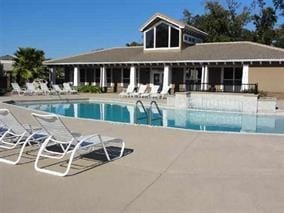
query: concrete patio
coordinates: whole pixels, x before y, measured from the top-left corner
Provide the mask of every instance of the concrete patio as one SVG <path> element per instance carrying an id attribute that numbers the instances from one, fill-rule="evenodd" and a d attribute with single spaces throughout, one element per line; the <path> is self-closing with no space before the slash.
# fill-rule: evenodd
<path id="1" fill-rule="evenodd" d="M 69 118 L 64 118 L 65 123 L 74 131 L 84 134 L 98 133 L 124 139 L 127 148 L 134 151 L 118 160 L 88 169 L 72 169 L 73 175 L 64 178 L 56 177 L 36 172 L 33 167 L 33 161 L 24 158 L 21 165 L 13 166 L 0 163 L 0 212 L 6 213 L 25 212 L 129 212 L 217 212 L 247 212 L 284 212 L 284 136 L 274 136 L 235 134 L 223 134 L 185 131 L 179 130 L 117 124 Z M 30 123 L 36 125 L 30 116 L 30 111 L 18 107 L 0 103 L 0 108 L 8 107 L 24 123 Z M 89 165 L 93 161 L 80 159 L 80 165 Z M 32 99 L 33 97 L 21 97 L 17 99 Z M 0 151 L 0 156 L 4 156 L 6 151 Z M 7 96 L 6 100 L 12 98 Z"/>

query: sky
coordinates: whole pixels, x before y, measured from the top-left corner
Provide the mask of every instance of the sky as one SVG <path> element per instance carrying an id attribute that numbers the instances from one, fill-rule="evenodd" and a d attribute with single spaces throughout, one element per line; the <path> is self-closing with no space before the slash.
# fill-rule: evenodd
<path id="1" fill-rule="evenodd" d="M 141 25 L 156 12 L 160 12 L 177 19 L 181 19 L 183 10 L 188 9 L 194 14 L 201 14 L 204 12 L 203 5 L 205 0 L 0 0 L 0 55 L 14 54 L 18 47 L 33 47 L 39 49 L 44 50 L 47 58 L 52 58 L 68 56 L 101 48 L 120 47 L 131 41 L 137 41 L 142 42 L 142 34 L 138 31 Z M 249 0 L 240 0 L 243 6 L 248 5 Z"/>

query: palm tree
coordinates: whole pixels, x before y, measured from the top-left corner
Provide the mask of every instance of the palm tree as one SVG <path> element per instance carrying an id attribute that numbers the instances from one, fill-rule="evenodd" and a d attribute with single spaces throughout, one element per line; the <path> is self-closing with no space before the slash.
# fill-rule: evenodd
<path id="1" fill-rule="evenodd" d="M 15 62 L 13 66 L 13 76 L 17 81 L 18 83 L 22 85 L 23 84 L 27 81 L 36 78 L 46 78 L 48 73 L 47 69 L 43 64 L 44 59 L 45 61 L 45 55 L 44 51 L 33 48 L 27 47 L 28 48 L 23 48 L 19 47 L 15 54 L 15 56 L 16 56 L 14 60 Z"/>

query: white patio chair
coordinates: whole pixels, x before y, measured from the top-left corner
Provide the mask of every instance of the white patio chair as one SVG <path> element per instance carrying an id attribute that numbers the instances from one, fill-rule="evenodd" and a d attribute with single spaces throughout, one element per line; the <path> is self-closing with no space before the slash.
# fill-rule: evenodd
<path id="1" fill-rule="evenodd" d="M 152 94 L 150 95 L 152 99 L 153 98 L 164 98 L 168 95 L 170 88 L 171 90 L 171 85 L 169 85 L 165 87 L 164 86 L 161 92 L 159 93 Z"/>
<path id="2" fill-rule="evenodd" d="M 117 139 L 103 136 L 96 134 L 85 136 L 75 137 L 71 132 L 58 116 L 50 114 L 48 115 L 44 115 L 32 113 L 32 115 L 49 135 L 49 136 L 42 145 L 40 149 L 36 158 L 35 165 L 35 170 L 41 172 L 53 175 L 60 176 L 66 176 L 70 169 L 73 160 L 78 151 L 85 154 L 93 151 L 96 146 L 102 147 L 106 157 L 108 161 L 110 161 L 122 157 L 124 151 L 125 143 L 121 139 Z M 39 159 L 42 157 L 58 160 L 61 159 L 69 155 L 67 168 L 64 172 L 60 172 L 52 170 L 45 168 L 40 168 L 39 163 Z M 120 155 L 115 158 L 110 158 L 109 153 L 105 146 L 110 143 L 121 143 Z M 49 150 L 47 147 L 50 143 L 55 143 L 60 150 L 58 151 Z"/>
<path id="3" fill-rule="evenodd" d="M 14 165 L 18 163 L 20 160 L 25 148 L 27 144 L 30 145 L 35 144 L 33 143 L 39 144 L 43 142 L 47 137 L 47 133 L 46 135 L 41 129 L 32 129 L 29 125 L 29 128 L 27 128 L 17 120 L 13 114 L 7 109 L 0 109 L 0 118 L 2 125 L 0 132 L 0 149 L 9 150 L 15 149 L 19 147 L 20 147 L 20 150 L 15 160 L 11 160 L 3 158 L 0 158 L 0 162 L 1 162 Z"/>
<path id="4" fill-rule="evenodd" d="M 40 87 L 43 93 L 43 94 L 48 95 L 55 94 L 56 93 L 55 90 L 51 89 L 53 90 L 51 90 L 48 88 L 46 83 L 40 83 Z"/>
<path id="5" fill-rule="evenodd" d="M 64 91 L 71 94 L 76 94 L 79 92 L 76 90 L 71 88 L 70 84 L 68 83 L 63 83 L 63 91 Z"/>
<path id="6" fill-rule="evenodd" d="M 123 92 L 119 93 L 119 97 L 130 97 L 130 95 L 134 92 L 135 86 L 133 85 L 128 85 L 127 89 L 125 90 L 127 91 L 121 91 Z"/>
<path id="7" fill-rule="evenodd" d="M 139 97 L 146 92 L 147 86 L 148 85 L 142 85 L 144 84 L 140 85 L 138 91 L 136 92 L 131 93 L 130 96 L 131 97 Z"/>
<path id="8" fill-rule="evenodd" d="M 63 90 L 59 87 L 60 86 L 55 84 L 53 85 L 52 86 L 54 90 L 57 94 L 66 94 L 67 92 Z"/>
<path id="9" fill-rule="evenodd" d="M 42 90 L 38 89 L 36 89 L 33 83 L 26 83 L 27 91 L 28 94 L 32 95 L 36 95 L 43 94 Z"/>
<path id="10" fill-rule="evenodd" d="M 153 94 L 159 93 L 158 92 L 160 86 L 158 85 L 153 85 L 151 88 L 150 92 L 148 92 L 140 95 L 142 96 L 139 97 L 143 98 L 147 98 L 151 96 Z"/>
<path id="11" fill-rule="evenodd" d="M 18 83 L 14 82 L 12 84 L 11 82 L 12 90 L 12 94 L 16 93 L 20 96 L 26 94 L 27 92 L 28 91 L 24 88 L 21 88 Z"/>

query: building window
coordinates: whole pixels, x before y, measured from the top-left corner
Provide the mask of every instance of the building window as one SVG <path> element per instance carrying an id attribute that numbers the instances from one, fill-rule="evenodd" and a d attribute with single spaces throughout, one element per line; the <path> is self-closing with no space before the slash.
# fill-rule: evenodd
<path id="1" fill-rule="evenodd" d="M 224 84 L 227 85 L 233 85 L 234 81 L 234 68 L 232 67 L 227 67 L 229 68 L 224 68 Z"/>
<path id="2" fill-rule="evenodd" d="M 224 69 L 224 78 L 223 82 L 224 86 L 224 91 L 239 91 L 241 90 L 242 80 L 242 69 L 239 67 L 227 67 L 225 68 Z"/>
<path id="3" fill-rule="evenodd" d="M 100 82 L 100 68 L 96 68 L 95 71 L 95 81 L 98 85 Z"/>
<path id="4" fill-rule="evenodd" d="M 175 29 L 176 28 L 171 27 L 171 42 L 170 47 L 178 47 L 179 45 L 179 30 Z"/>
<path id="5" fill-rule="evenodd" d="M 106 72 L 107 76 L 107 83 L 111 83 L 112 81 L 112 77 L 111 79 L 112 75 L 112 71 L 111 73 L 112 70 L 110 68 L 106 70 L 107 74 Z"/>
<path id="6" fill-rule="evenodd" d="M 126 68 L 124 69 L 123 70 L 123 83 L 128 84 L 130 83 L 130 69 Z"/>
<path id="7" fill-rule="evenodd" d="M 86 82 L 86 70 L 84 69 L 80 69 L 80 82 Z"/>
<path id="8" fill-rule="evenodd" d="M 152 29 L 147 32 L 146 33 L 146 48 L 153 48 L 154 46 L 154 29 Z"/>
<path id="9" fill-rule="evenodd" d="M 192 67 L 194 68 L 190 68 L 186 69 L 185 76 L 185 82 L 188 83 L 201 83 L 201 79 L 202 71 L 201 67 Z"/>
<path id="10" fill-rule="evenodd" d="M 183 41 L 186 43 L 190 44 L 201 43 L 202 41 L 202 40 L 198 38 L 188 34 L 184 34 L 183 37 Z"/>
<path id="11" fill-rule="evenodd" d="M 240 67 L 236 67 L 238 68 L 235 68 L 235 74 L 234 72 L 235 76 L 234 81 L 235 85 L 241 85 L 242 83 L 242 69 Z"/>
<path id="12" fill-rule="evenodd" d="M 94 82 L 94 73 L 93 69 L 90 68 L 86 70 L 87 72 L 87 80 L 86 78 L 87 82 L 91 83 Z"/>
<path id="13" fill-rule="evenodd" d="M 169 43 L 168 45 L 169 39 L 169 28 L 167 24 L 162 23 L 156 27 L 156 46 L 157 48 L 162 47 L 169 47 Z"/>
<path id="14" fill-rule="evenodd" d="M 177 28 L 168 24 L 161 22 L 154 26 L 149 30 L 145 32 L 145 47 L 146 49 L 159 48 L 175 48 L 179 47 L 180 39 L 180 30 Z"/>

